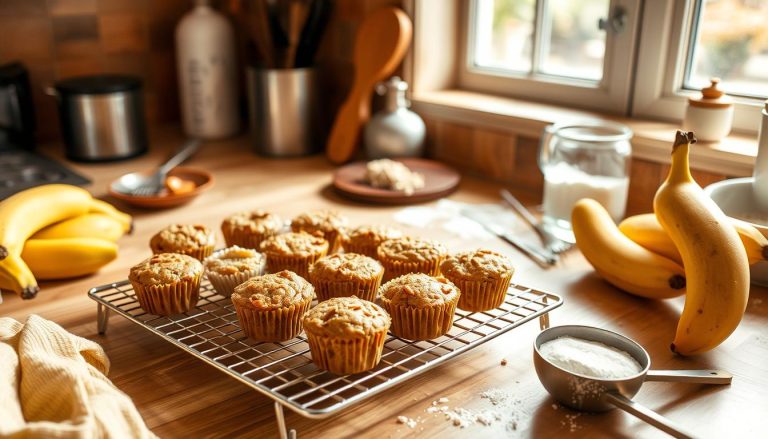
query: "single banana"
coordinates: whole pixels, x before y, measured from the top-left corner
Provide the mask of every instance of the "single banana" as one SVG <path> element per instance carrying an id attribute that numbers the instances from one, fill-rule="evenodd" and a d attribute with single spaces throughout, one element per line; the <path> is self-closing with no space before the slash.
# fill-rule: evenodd
<path id="1" fill-rule="evenodd" d="M 133 232 L 133 220 L 131 216 L 117 209 L 113 206 L 105 201 L 94 198 L 92 198 L 89 209 L 89 212 L 103 214 L 111 217 L 122 225 L 124 233 L 129 234 Z"/>
<path id="2" fill-rule="evenodd" d="M 649 213 L 632 216 L 625 219 L 619 224 L 619 229 L 629 238 L 646 248 L 682 264 L 682 258 L 674 243 L 658 221 L 655 214 Z M 740 220 L 730 218 L 744 246 L 750 265 L 768 259 L 768 239 L 752 225 Z"/>
<path id="3" fill-rule="evenodd" d="M 579 248 L 585 257 L 600 275 L 610 283 L 623 290 L 641 297 L 660 299 L 675 297 L 685 293 L 686 278 L 683 268 L 678 264 L 641 246 L 622 234 L 605 208 L 595 200 L 586 198 L 578 201 L 572 211 L 572 228 Z"/>
<path id="4" fill-rule="evenodd" d="M 38 280 L 65 279 L 94 273 L 117 257 L 118 246 L 112 241 L 94 238 L 62 238 L 58 239 L 30 239 L 25 244 L 21 256 Z"/>
<path id="5" fill-rule="evenodd" d="M 676 336 L 670 348 L 681 355 L 692 355 L 711 350 L 727 338 L 739 324 L 746 308 L 749 291 L 749 266 L 747 256 L 738 234 L 729 219 L 692 178 L 689 167 L 689 148 L 696 140 L 693 133 L 678 131 L 673 147 L 671 167 L 666 180 L 659 188 L 654 199 L 654 211 L 660 223 L 680 252 L 686 272 L 687 290 L 685 305 L 677 327 Z"/>
<path id="6" fill-rule="evenodd" d="M 30 239 L 49 239 L 72 238 L 82 238 L 86 237 L 102 239 L 115 242 L 124 235 L 124 225 L 112 217 L 101 213 L 87 213 L 87 214 L 68 219 L 51 225 L 33 234 Z"/>
<path id="7" fill-rule="evenodd" d="M 33 298 L 40 289 L 32 273 L 20 257 L 24 243 L 32 234 L 49 225 L 66 219 L 85 214 L 88 210 L 92 197 L 87 191 L 76 186 L 60 184 L 53 184 L 35 187 L 18 193 L 0 202 L 0 270 L 7 283 L 6 287 L 21 295 L 25 299 Z"/>

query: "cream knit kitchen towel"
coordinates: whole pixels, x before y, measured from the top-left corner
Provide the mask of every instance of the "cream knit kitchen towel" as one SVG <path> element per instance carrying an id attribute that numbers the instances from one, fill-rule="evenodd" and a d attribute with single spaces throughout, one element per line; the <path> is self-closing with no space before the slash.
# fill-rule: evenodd
<path id="1" fill-rule="evenodd" d="M 109 360 L 101 347 L 92 341 L 70 334 L 58 325 L 33 314 L 24 325 L 11 318 L 0 318 L 0 438 L 152 438 L 156 437 L 146 426 L 129 397 L 116 388 L 105 375 L 109 368 Z"/>

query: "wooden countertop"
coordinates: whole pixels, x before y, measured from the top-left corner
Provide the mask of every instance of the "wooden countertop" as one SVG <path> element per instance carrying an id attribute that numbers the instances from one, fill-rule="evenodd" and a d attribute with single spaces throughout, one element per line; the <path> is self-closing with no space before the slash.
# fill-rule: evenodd
<path id="1" fill-rule="evenodd" d="M 207 144 L 187 165 L 208 169 L 217 179 L 214 188 L 188 205 L 173 210 L 141 211 L 118 205 L 136 216 L 136 232 L 121 239 L 120 257 L 96 275 L 67 282 L 44 283 L 38 297 L 30 302 L 5 294 L 0 313 L 23 321 L 32 312 L 57 322 L 70 331 L 102 344 L 112 362 L 110 376 L 115 385 L 132 397 L 150 428 L 161 437 L 277 437 L 277 430 L 272 401 L 124 319 L 113 315 L 106 336 L 96 334 L 96 305 L 85 294 L 90 287 L 127 278 L 128 267 L 150 255 L 148 240 L 156 231 L 170 222 L 197 222 L 218 230 L 221 218 L 240 209 L 263 208 L 289 218 L 305 210 L 330 206 L 342 211 L 354 224 L 393 222 L 392 214 L 401 208 L 354 204 L 338 197 L 328 188 L 333 168 L 321 156 L 279 160 L 261 158 L 253 154 L 245 138 Z M 582 324 L 603 327 L 627 335 L 642 344 L 651 355 L 653 368 L 673 369 L 716 368 L 734 373 L 733 384 L 725 387 L 648 382 L 634 399 L 706 437 L 755 437 L 765 435 L 768 394 L 768 289 L 753 287 L 745 317 L 736 332 L 716 350 L 693 358 L 676 357 L 669 349 L 684 298 L 656 302 L 636 298 L 613 288 L 599 278 L 577 250 L 567 253 L 559 265 L 545 271 L 499 240 L 465 241 L 441 229 L 416 229 L 397 225 L 410 233 L 440 239 L 453 251 L 484 246 L 508 254 L 516 264 L 515 282 L 562 295 L 566 303 L 551 314 L 551 325 Z M 532 363 L 532 343 L 539 325 L 532 321 L 468 353 L 335 416 L 322 420 L 306 419 L 286 409 L 287 425 L 297 430 L 300 437 L 441 437 L 552 437 L 558 435 L 578 437 L 664 437 L 657 430 L 620 411 L 598 414 L 582 414 L 557 406 L 538 381 Z M 513 398 L 517 428 L 498 423 L 457 428 L 442 415 L 425 412 L 432 402 L 442 397 L 448 398 L 446 405 L 474 410 L 494 408 L 480 393 L 497 388 Z M 106 195 L 106 183 L 124 173 L 151 167 L 182 141 L 175 129 L 153 133 L 152 154 L 126 162 L 72 166 L 95 181 L 89 188 L 97 197 Z M 496 202 L 499 185 L 466 176 L 452 200 L 480 203 Z M 419 420 L 413 429 L 396 422 L 399 415 Z M 539 201 L 536 195 L 514 192 L 531 205 Z M 536 240 L 533 234 L 521 229 L 521 239 Z"/>

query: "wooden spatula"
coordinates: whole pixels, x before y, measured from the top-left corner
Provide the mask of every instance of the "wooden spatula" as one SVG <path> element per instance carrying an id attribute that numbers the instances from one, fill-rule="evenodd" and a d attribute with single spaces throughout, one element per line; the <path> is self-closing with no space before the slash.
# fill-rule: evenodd
<path id="1" fill-rule="evenodd" d="M 376 11 L 365 19 L 357 32 L 354 51 L 354 79 L 351 91 L 336 117 L 326 148 L 327 157 L 334 163 L 343 163 L 351 159 L 357 145 L 361 127 L 370 119 L 370 103 L 375 84 L 391 75 L 404 57 L 412 37 L 412 24 L 406 13 L 399 8 L 389 7 Z"/>

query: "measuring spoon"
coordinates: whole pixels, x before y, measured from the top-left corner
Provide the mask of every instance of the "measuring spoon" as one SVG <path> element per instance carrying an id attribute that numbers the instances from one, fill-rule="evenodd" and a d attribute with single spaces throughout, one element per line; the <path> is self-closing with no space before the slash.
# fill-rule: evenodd
<path id="1" fill-rule="evenodd" d="M 533 357 L 535 369 L 542 384 L 551 395 L 562 404 L 577 410 L 596 412 L 606 411 L 617 407 L 633 415 L 675 437 L 682 438 L 691 438 L 695 436 L 676 423 L 653 411 L 631 400 L 645 381 L 680 382 L 723 385 L 731 383 L 732 375 L 724 371 L 712 370 L 650 370 L 650 356 L 642 346 L 627 337 L 608 330 L 588 326 L 568 325 L 553 327 L 542 331 L 535 340 Z M 552 363 L 543 357 L 539 350 L 542 344 L 563 336 L 567 336 L 602 343 L 628 353 L 639 363 L 642 369 L 639 373 L 620 379 L 591 377 L 568 371 Z"/>

